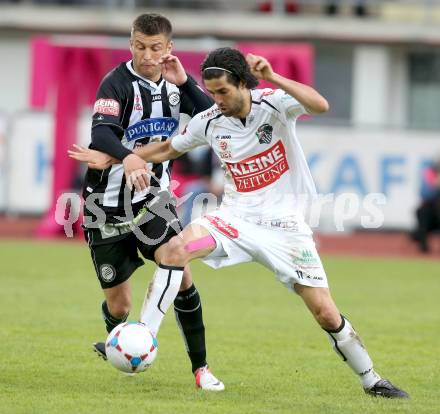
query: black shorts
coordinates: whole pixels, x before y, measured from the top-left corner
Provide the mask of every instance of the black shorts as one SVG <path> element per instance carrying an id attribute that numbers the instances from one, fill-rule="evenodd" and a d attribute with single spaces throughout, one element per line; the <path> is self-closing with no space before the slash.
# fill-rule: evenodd
<path id="1" fill-rule="evenodd" d="M 170 205 L 168 207 L 170 214 L 166 219 L 156 215 L 150 215 L 150 219 L 145 223 L 140 225 L 135 232 L 130 232 L 114 237 L 102 238 L 102 232 L 98 229 L 85 229 L 85 238 L 88 243 L 98 279 L 103 289 L 110 288 L 120 284 L 129 279 L 132 274 L 136 269 L 144 264 L 144 261 L 138 256 L 138 250 L 146 260 L 154 261 L 154 254 L 157 248 L 166 243 L 183 229 L 178 219 L 174 206 Z M 139 229 L 141 233 L 137 233 Z"/>

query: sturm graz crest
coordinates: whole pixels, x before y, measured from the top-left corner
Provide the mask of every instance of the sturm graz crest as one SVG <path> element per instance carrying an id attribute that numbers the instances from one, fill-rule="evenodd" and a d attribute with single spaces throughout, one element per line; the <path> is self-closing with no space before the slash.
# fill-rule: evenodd
<path id="1" fill-rule="evenodd" d="M 180 94 L 177 92 L 171 92 L 168 96 L 168 100 L 170 105 L 173 106 L 175 106 L 180 103 Z"/>
<path id="2" fill-rule="evenodd" d="M 260 144 L 266 144 L 270 143 L 272 139 L 272 135 L 273 127 L 269 124 L 263 124 L 257 129 L 256 134 L 258 138 Z"/>

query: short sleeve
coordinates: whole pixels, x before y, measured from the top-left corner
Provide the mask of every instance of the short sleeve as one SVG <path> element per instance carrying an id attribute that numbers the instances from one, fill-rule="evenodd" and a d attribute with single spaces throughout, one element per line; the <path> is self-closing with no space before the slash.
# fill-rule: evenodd
<path id="1" fill-rule="evenodd" d="M 277 102 L 279 107 L 285 112 L 286 116 L 296 118 L 302 115 L 307 114 L 307 111 L 302 104 L 299 103 L 295 98 L 288 94 L 282 89 L 277 89 L 273 94 L 273 99 Z"/>
<path id="2" fill-rule="evenodd" d="M 204 122 L 202 122 L 200 115 L 199 115 L 190 120 L 190 121 L 182 133 L 176 136 L 172 139 L 171 144 L 174 149 L 180 153 L 184 153 L 189 151 L 199 146 L 208 145 L 208 142 L 205 135 L 203 127 Z"/>

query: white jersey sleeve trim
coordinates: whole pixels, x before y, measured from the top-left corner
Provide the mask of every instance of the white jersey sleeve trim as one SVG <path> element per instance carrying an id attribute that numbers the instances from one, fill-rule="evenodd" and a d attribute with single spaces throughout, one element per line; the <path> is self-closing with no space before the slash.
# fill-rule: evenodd
<path id="1" fill-rule="evenodd" d="M 300 116 L 308 113 L 304 106 L 300 103 L 293 97 L 285 92 L 285 91 L 281 89 L 276 89 L 272 95 L 268 96 L 269 99 L 273 99 L 279 108 L 284 111 L 287 117 L 297 118 Z"/>

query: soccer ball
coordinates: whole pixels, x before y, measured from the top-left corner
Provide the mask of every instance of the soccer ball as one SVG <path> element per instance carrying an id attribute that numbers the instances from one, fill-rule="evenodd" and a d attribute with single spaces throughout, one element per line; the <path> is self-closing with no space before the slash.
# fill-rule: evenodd
<path id="1" fill-rule="evenodd" d="M 138 373 L 146 370 L 152 364 L 156 357 L 157 353 L 157 342 L 145 324 L 140 322 L 125 322 L 115 327 L 108 336 L 106 342 L 106 354 L 107 358 L 112 365 L 119 370 L 129 373 Z"/>

